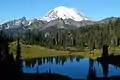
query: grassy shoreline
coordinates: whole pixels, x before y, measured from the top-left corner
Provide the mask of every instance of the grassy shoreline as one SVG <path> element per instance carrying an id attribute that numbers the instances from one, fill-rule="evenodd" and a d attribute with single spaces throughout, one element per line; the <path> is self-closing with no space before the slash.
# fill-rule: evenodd
<path id="1" fill-rule="evenodd" d="M 38 45 L 27 45 L 20 43 L 21 44 L 21 48 L 22 58 L 24 59 L 35 58 L 46 57 L 61 56 L 67 56 L 71 55 L 78 56 L 86 57 L 94 59 L 96 59 L 96 58 L 101 56 L 101 51 L 99 49 L 95 49 L 94 52 L 94 54 L 90 54 L 90 52 L 86 50 L 85 52 L 74 51 L 70 52 L 72 51 L 62 51 L 53 49 L 49 49 L 45 47 L 42 47 Z M 11 51 L 14 55 L 15 57 L 16 50 L 17 42 L 13 42 L 9 45 L 10 49 L 10 53 Z M 112 53 L 113 51 L 116 52 L 114 51 L 119 52 L 116 54 L 114 55 L 120 55 L 118 54 L 120 52 L 120 47 L 116 47 L 118 48 L 113 48 L 108 50 Z"/>
<path id="2" fill-rule="evenodd" d="M 60 51 L 52 49 L 47 49 L 49 48 L 42 47 L 38 45 L 27 45 L 20 43 L 21 47 L 21 52 L 23 60 L 24 59 L 29 58 L 33 58 L 46 57 L 58 56 L 69 55 L 69 52 L 67 51 Z M 14 55 L 15 57 L 16 50 L 17 42 L 13 42 L 9 45 L 10 49 L 10 53 L 11 51 Z"/>

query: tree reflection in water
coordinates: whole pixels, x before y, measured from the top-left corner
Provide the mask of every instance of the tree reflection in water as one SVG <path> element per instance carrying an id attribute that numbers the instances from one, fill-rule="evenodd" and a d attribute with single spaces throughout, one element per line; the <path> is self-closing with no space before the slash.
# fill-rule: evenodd
<path id="1" fill-rule="evenodd" d="M 57 57 L 59 56 L 55 57 L 46 57 L 35 59 L 30 59 L 24 60 L 25 62 L 26 67 L 31 68 L 29 67 L 34 67 L 36 63 L 37 65 L 37 62 L 39 66 L 45 64 L 45 63 L 49 63 L 53 64 L 54 60 L 55 62 L 55 64 L 58 65 L 64 65 L 64 63 L 68 60 L 70 60 L 70 62 L 74 62 L 73 61 L 74 58 L 78 63 L 82 58 L 83 60 L 83 57 L 77 56 L 63 56 Z"/>
<path id="2" fill-rule="evenodd" d="M 120 61 L 117 61 L 119 63 L 114 62 L 115 61 L 117 60 L 115 58 L 119 59 L 118 58 L 120 57 L 108 56 L 110 57 L 102 57 L 95 59 L 97 60 L 89 59 L 89 63 L 88 70 L 87 79 L 91 79 L 89 80 L 94 79 L 96 79 L 101 78 L 97 76 L 96 69 L 97 69 L 95 65 L 93 64 L 96 64 L 97 61 L 99 67 L 101 64 L 103 74 L 104 76 L 103 75 L 102 79 L 105 78 L 109 78 L 108 75 L 109 69 L 108 71 L 109 65 L 110 64 L 114 65 L 120 68 L 119 64 Z M 82 61 L 83 57 L 75 56 L 61 56 L 59 57 L 49 57 L 45 58 L 44 56 L 44 58 L 34 59 L 26 60 L 25 63 L 28 68 L 33 67 L 37 64 L 40 66 L 44 65 L 45 63 L 45 65 L 48 64 L 48 65 L 51 64 L 57 65 L 64 66 L 67 61 L 69 61 L 74 64 L 74 61 L 79 63 L 81 59 Z M 46 73 L 53 74 L 51 68 L 49 68 L 45 71 L 43 72 Z M 39 68 L 35 70 L 37 71 L 38 69 L 38 73 L 39 72 Z"/>
<path id="3" fill-rule="evenodd" d="M 89 59 L 89 70 L 87 79 L 89 80 L 93 80 L 96 76 L 96 73 L 94 65 L 94 60 L 93 59 Z"/>

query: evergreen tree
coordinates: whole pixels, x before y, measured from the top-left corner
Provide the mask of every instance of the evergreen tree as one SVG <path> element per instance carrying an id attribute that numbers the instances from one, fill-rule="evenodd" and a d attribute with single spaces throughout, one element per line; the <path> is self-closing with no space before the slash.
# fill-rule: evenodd
<path id="1" fill-rule="evenodd" d="M 18 79 L 21 79 L 22 75 L 21 77 L 22 73 L 22 59 L 21 52 L 21 48 L 19 40 L 19 39 L 18 37 L 17 44 L 17 49 L 15 61 L 16 61 L 16 66 L 18 77 Z"/>

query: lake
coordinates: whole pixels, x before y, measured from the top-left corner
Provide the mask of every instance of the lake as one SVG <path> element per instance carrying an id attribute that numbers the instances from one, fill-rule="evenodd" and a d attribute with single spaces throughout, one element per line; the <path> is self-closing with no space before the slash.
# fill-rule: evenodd
<path id="1" fill-rule="evenodd" d="M 23 63 L 23 68 L 22 68 L 24 73 L 55 73 L 68 76 L 69 77 L 75 79 L 87 79 L 87 77 L 92 77 L 90 76 L 97 77 L 105 77 L 116 76 L 120 76 L 120 68 L 114 65 L 110 64 L 103 62 L 105 63 L 101 63 L 97 60 L 93 60 L 88 58 L 86 58 L 75 56 L 62 56 L 60 57 L 49 57 L 36 59 L 24 60 Z"/>

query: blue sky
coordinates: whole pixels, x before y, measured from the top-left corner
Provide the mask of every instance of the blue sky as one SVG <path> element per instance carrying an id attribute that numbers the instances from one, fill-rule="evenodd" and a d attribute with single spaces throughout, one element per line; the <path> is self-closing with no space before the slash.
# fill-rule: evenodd
<path id="1" fill-rule="evenodd" d="M 64 5 L 63 6 L 73 7 L 77 9 L 81 12 L 85 14 L 87 16 L 94 20 L 99 20 L 107 17 L 114 16 L 120 16 L 120 0 L 0 0 L 0 23 L 1 23 L 14 19 L 20 18 L 24 16 L 28 18 L 28 19 L 37 18 L 41 17 L 42 16 L 48 11 L 58 6 Z"/>

